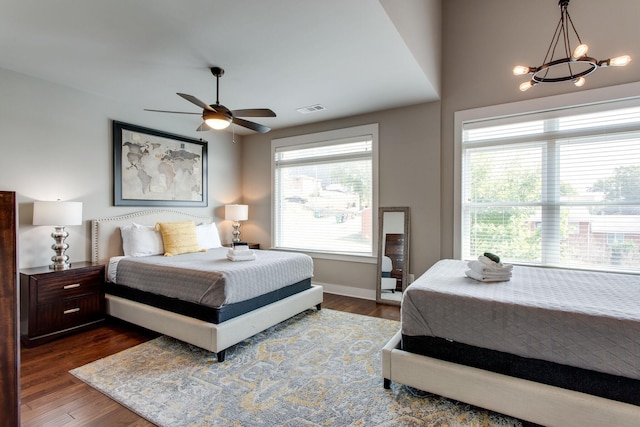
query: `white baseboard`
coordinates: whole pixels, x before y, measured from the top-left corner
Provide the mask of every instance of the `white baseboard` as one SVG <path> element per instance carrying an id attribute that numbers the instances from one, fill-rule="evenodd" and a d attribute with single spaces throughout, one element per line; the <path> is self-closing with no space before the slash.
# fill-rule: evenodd
<path id="1" fill-rule="evenodd" d="M 376 294 L 375 290 L 369 289 L 365 289 L 333 284 L 316 282 L 314 280 L 313 284 L 319 285 L 323 287 L 323 291 L 327 293 L 351 297 L 370 300 L 376 300 Z"/>

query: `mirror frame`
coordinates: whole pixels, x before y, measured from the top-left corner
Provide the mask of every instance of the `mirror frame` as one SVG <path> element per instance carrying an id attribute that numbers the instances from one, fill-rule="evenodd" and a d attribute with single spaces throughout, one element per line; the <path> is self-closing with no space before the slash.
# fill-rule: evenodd
<path id="1" fill-rule="evenodd" d="M 409 255 L 410 227 L 410 207 L 379 207 L 378 212 L 378 240 L 377 263 L 376 299 L 376 303 L 381 303 L 393 305 L 400 305 L 401 301 L 387 299 L 383 299 L 381 290 L 382 268 L 382 258 L 384 251 L 384 214 L 387 212 L 400 212 L 404 213 L 404 237 L 403 248 L 404 262 L 402 276 L 402 293 L 408 285 L 409 267 L 410 253 Z"/>

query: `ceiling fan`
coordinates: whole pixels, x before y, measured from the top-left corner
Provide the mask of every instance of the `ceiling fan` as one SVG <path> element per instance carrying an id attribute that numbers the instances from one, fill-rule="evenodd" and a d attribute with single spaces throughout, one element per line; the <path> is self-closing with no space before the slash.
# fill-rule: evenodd
<path id="1" fill-rule="evenodd" d="M 194 96 L 182 93 L 176 94 L 203 109 L 202 113 L 173 111 L 146 109 L 144 111 L 184 114 L 200 114 L 204 122 L 196 129 L 199 131 L 205 131 L 213 129 L 219 130 L 224 129 L 232 123 L 260 133 L 265 133 L 270 131 L 269 127 L 251 121 L 245 120 L 239 117 L 276 117 L 276 115 L 272 110 L 264 108 L 260 109 L 248 109 L 230 110 L 219 102 L 218 96 L 219 88 L 219 79 L 224 73 L 224 69 L 217 67 L 213 67 L 209 70 L 216 78 L 216 103 L 208 105 Z"/>

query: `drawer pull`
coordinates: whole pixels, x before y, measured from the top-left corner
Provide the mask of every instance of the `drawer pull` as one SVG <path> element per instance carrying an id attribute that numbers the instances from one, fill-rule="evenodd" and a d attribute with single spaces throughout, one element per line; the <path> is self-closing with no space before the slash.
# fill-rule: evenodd
<path id="1" fill-rule="evenodd" d="M 62 288 L 65 290 L 72 289 L 80 287 L 81 285 L 80 283 L 76 283 L 76 284 L 67 285 Z"/>
<path id="2" fill-rule="evenodd" d="M 74 309 L 69 309 L 64 311 L 63 314 L 66 314 L 64 315 L 75 313 L 80 311 L 80 308 L 72 308 Z"/>

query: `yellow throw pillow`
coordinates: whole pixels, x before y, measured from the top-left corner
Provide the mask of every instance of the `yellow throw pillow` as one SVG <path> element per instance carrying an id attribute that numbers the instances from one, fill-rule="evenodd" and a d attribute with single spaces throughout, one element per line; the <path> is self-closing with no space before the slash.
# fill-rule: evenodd
<path id="1" fill-rule="evenodd" d="M 187 253 L 203 251 L 199 246 L 196 233 L 196 227 L 193 221 L 185 222 L 164 222 L 156 224 L 156 228 L 162 235 L 164 246 L 164 256 L 170 256 Z"/>

